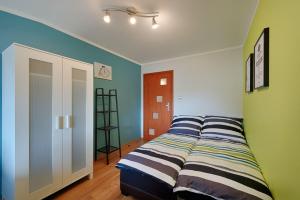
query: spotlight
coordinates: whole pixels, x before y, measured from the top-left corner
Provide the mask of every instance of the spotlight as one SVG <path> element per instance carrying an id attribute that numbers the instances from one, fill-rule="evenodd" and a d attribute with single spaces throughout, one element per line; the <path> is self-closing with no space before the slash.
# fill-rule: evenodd
<path id="1" fill-rule="evenodd" d="M 110 13 L 107 11 L 106 11 L 104 16 L 103 19 L 105 22 L 106 23 L 110 23 L 111 19 L 110 17 Z"/>
<path id="2" fill-rule="evenodd" d="M 136 23 L 136 18 L 134 16 L 130 16 L 129 20 L 130 24 L 135 25 Z"/>
<path id="3" fill-rule="evenodd" d="M 152 19 L 152 29 L 156 29 L 160 26 L 159 25 L 156 21 L 154 16 Z"/>

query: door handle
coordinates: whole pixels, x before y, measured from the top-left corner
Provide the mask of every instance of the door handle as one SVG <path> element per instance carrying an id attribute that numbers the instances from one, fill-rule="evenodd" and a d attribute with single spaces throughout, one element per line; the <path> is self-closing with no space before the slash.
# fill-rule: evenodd
<path id="1" fill-rule="evenodd" d="M 64 126 L 66 128 L 73 128 L 73 124 L 74 126 L 73 121 L 73 116 L 71 115 L 67 115 L 66 114 L 65 119 L 64 123 L 65 121 Z"/>
<path id="2" fill-rule="evenodd" d="M 170 105 L 169 101 L 166 105 L 168 113 L 170 110 Z"/>
<path id="3" fill-rule="evenodd" d="M 56 129 L 63 129 L 64 127 L 64 120 L 63 116 L 57 116 L 56 119 Z"/>

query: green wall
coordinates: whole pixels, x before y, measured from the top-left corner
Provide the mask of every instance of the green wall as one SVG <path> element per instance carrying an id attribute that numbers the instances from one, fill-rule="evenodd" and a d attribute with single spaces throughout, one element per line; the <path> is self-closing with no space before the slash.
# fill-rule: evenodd
<path id="1" fill-rule="evenodd" d="M 256 15 L 250 29 L 249 34 L 244 47 L 244 62 L 253 49 L 254 45 L 264 27 L 270 27 L 270 87 L 258 90 L 250 94 L 244 94 L 244 107 L 245 129 L 248 141 L 262 169 L 264 175 L 269 185 L 276 200 L 293 200 L 300 199 L 300 130 L 297 126 L 300 119 L 300 15 L 300 0 L 261 0 L 258 7 Z"/>
<path id="2" fill-rule="evenodd" d="M 91 45 L 47 26 L 21 17 L 0 11 L 0 53 L 11 44 L 15 42 L 54 53 L 79 60 L 90 63 L 98 62 L 112 66 L 113 70 L 113 80 L 109 81 L 98 79 L 94 79 L 94 87 L 114 88 L 118 89 L 119 101 L 121 140 L 123 144 L 140 137 L 140 133 L 141 121 L 140 117 L 141 109 L 141 66 L 137 64 L 127 60 Z M 1 73 L 2 63 L 1 54 L 0 57 L 0 75 Z M 0 135 L 2 135 L 1 129 L 2 125 L 0 115 Z M 103 139 L 101 137 L 99 142 L 103 144 Z M 0 89 L 1 91 L 2 80 L 0 80 Z M 2 107 L 0 107 L 0 110 L 2 114 Z M 0 149 L 0 158 L 1 156 L 1 147 Z"/>

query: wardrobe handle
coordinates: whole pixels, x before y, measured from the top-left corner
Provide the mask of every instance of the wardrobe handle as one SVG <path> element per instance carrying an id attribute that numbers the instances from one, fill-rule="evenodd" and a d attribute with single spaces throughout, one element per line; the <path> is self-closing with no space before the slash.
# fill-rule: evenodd
<path id="1" fill-rule="evenodd" d="M 63 129 L 64 127 L 64 121 L 63 116 L 57 116 L 56 119 L 56 129 Z"/>
<path id="2" fill-rule="evenodd" d="M 66 115 L 65 118 L 65 128 L 73 128 L 73 116 L 71 115 Z"/>

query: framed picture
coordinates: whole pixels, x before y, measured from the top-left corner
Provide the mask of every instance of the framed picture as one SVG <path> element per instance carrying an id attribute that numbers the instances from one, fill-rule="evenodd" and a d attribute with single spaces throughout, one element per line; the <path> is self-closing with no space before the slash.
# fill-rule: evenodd
<path id="1" fill-rule="evenodd" d="M 254 55 L 252 52 L 248 58 L 246 62 L 246 71 L 245 69 L 246 73 L 246 92 L 250 93 L 251 92 L 253 91 L 253 73 L 254 75 L 253 70 L 254 59 Z"/>
<path id="2" fill-rule="evenodd" d="M 108 80 L 112 80 L 112 67 L 110 66 L 104 65 L 100 63 L 95 62 L 94 65 L 94 76 L 95 78 L 99 78 Z"/>
<path id="3" fill-rule="evenodd" d="M 265 28 L 261 34 L 254 47 L 254 87 L 255 89 L 263 87 L 268 87 L 269 85 L 269 28 Z"/>

